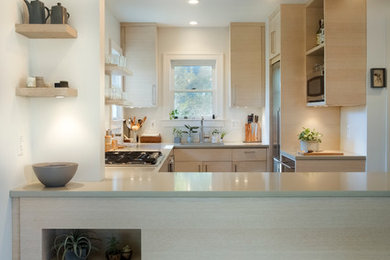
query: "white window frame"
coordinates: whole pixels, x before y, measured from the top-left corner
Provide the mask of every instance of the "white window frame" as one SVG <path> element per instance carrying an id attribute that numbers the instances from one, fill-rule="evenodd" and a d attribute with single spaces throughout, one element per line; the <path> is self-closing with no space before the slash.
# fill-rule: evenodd
<path id="1" fill-rule="evenodd" d="M 173 63 L 179 64 L 182 61 L 184 65 L 188 61 L 199 61 L 200 63 L 203 61 L 215 61 L 214 74 L 213 99 L 213 112 L 218 119 L 223 118 L 224 85 L 224 58 L 223 54 L 215 53 L 210 53 L 206 54 L 202 53 L 196 54 L 198 53 L 168 53 L 163 55 L 163 94 L 164 118 L 167 119 L 169 118 L 169 112 L 174 109 L 174 80 Z M 198 118 L 194 119 L 200 119 L 201 114 Z"/>

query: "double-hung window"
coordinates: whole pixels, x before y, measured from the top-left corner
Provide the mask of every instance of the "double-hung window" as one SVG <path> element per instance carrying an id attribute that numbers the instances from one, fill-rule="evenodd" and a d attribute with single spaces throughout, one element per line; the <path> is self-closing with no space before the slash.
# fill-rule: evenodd
<path id="1" fill-rule="evenodd" d="M 200 116 L 211 117 L 214 113 L 215 108 L 214 103 L 216 86 L 215 85 L 215 61 L 209 60 L 202 60 L 194 61 L 189 60 L 187 61 L 172 61 L 174 101 L 173 108 L 179 112 L 179 116 L 185 116 L 189 118 L 199 118 Z"/>
<path id="2" fill-rule="evenodd" d="M 169 87 L 168 96 L 169 104 L 167 104 L 170 110 L 177 110 L 179 118 L 183 119 L 199 119 L 202 117 L 211 119 L 214 114 L 218 117 L 222 116 L 223 90 L 223 74 L 222 55 L 186 55 L 169 55 L 165 57 L 166 62 L 164 66 L 166 67 L 165 72 L 169 79 L 166 83 Z"/>

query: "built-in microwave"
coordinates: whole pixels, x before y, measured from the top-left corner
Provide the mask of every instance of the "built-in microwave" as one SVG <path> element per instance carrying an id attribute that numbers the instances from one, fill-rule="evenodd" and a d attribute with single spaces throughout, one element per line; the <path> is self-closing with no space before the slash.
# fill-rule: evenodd
<path id="1" fill-rule="evenodd" d="M 324 90 L 324 76 L 322 71 L 318 71 L 310 75 L 310 76 L 307 81 L 307 101 L 308 103 L 317 102 L 323 102 L 324 100 L 325 95 Z"/>

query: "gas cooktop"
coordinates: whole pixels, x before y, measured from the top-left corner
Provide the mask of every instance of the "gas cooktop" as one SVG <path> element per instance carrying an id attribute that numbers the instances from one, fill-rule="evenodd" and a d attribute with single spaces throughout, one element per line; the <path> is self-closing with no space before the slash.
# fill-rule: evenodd
<path id="1" fill-rule="evenodd" d="M 105 164 L 115 166 L 120 165 L 124 166 L 131 165 L 156 165 L 158 161 L 158 160 L 162 155 L 163 154 L 159 151 L 110 151 L 105 153 Z"/>

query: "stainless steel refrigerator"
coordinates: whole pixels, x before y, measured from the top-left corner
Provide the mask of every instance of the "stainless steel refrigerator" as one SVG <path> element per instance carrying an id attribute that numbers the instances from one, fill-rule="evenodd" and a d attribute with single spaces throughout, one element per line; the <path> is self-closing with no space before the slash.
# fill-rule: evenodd
<path id="1" fill-rule="evenodd" d="M 271 127 L 271 142 L 272 146 L 273 168 L 273 172 L 281 172 L 282 168 L 280 160 L 280 155 L 281 125 L 281 82 L 280 65 L 280 61 L 275 63 L 271 67 L 271 76 L 272 74 L 271 81 L 271 111 L 270 111 L 272 115 L 271 120 L 272 120 Z"/>

